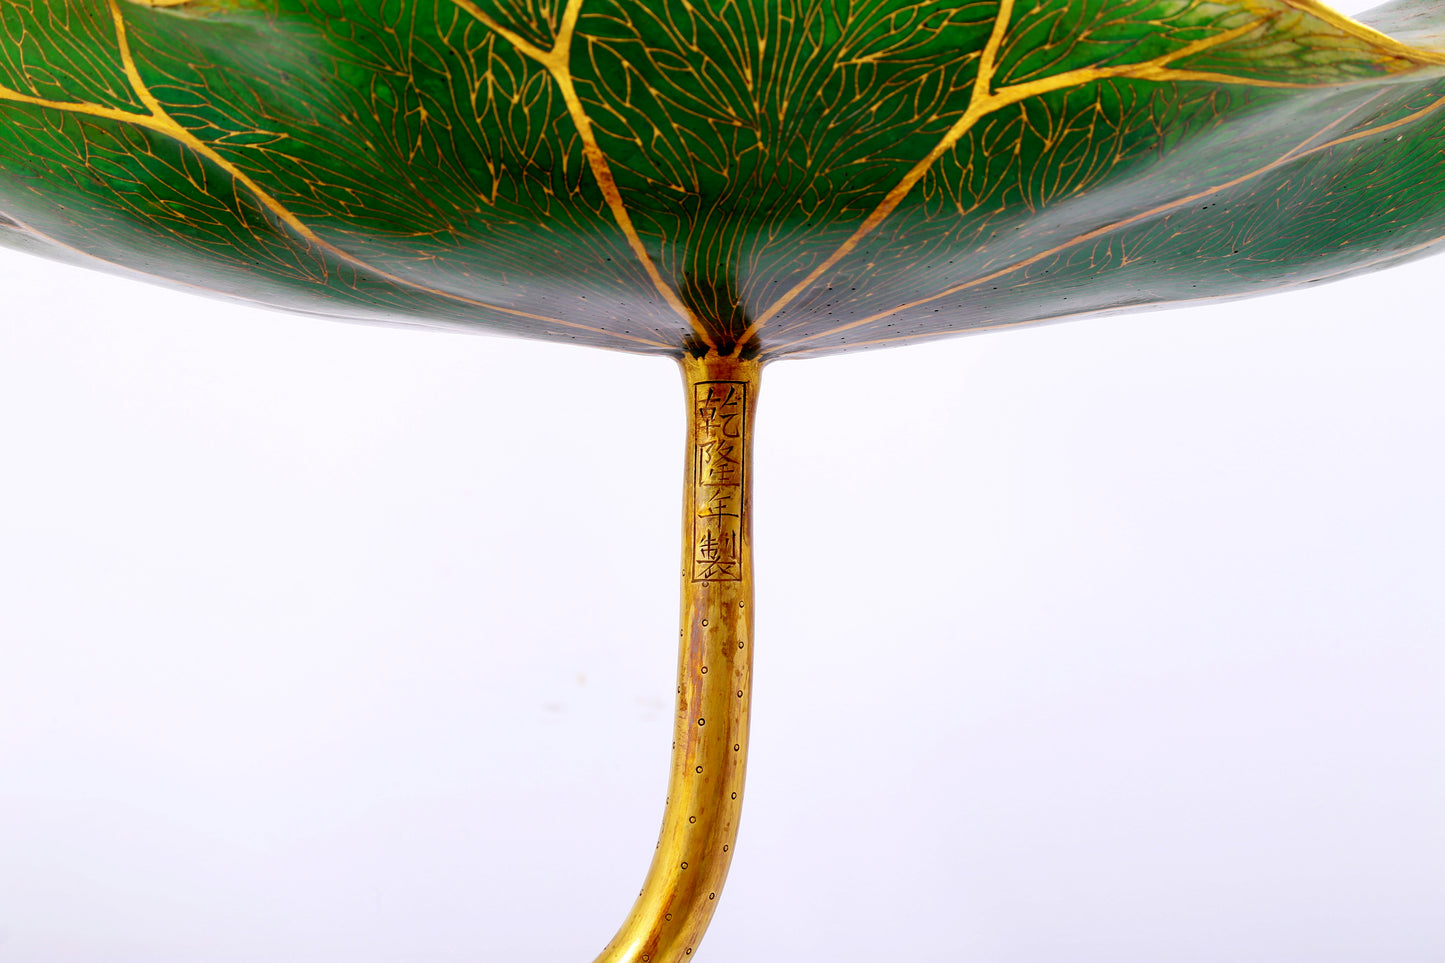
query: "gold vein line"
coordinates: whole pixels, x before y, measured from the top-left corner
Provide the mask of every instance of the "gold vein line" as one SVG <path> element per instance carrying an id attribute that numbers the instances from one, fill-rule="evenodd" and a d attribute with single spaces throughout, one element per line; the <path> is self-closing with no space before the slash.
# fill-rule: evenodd
<path id="1" fill-rule="evenodd" d="M 1005 36 L 1012 11 L 1012 0 L 1002 0 L 990 36 L 983 50 L 970 101 L 964 113 L 926 156 L 914 165 L 847 239 L 826 259 L 769 306 L 747 330 L 740 340 L 745 343 L 784 308 L 854 249 L 890 215 L 939 158 L 954 146 L 982 117 L 1027 98 L 1094 81 L 1118 77 L 1137 77 L 1143 79 L 1185 79 L 1168 75 L 1167 64 L 1233 40 L 1258 28 L 1266 20 L 1258 19 L 1236 28 L 1190 43 L 1177 50 L 1138 64 L 1104 68 L 1081 68 L 1043 79 L 991 90 L 997 52 Z M 1247 84 L 1256 82 L 1225 76 L 1220 82 Z M 1257 82 L 1263 86 L 1274 86 L 1266 82 Z"/>
<path id="2" fill-rule="evenodd" d="M 470 0 L 451 0 L 456 6 L 480 22 L 490 30 L 500 36 L 521 53 L 551 69 L 549 63 L 552 52 L 541 48 L 527 40 L 519 34 L 506 28 Z M 563 30 L 566 26 L 565 19 L 568 11 L 564 11 L 564 19 Z"/>
<path id="3" fill-rule="evenodd" d="M 396 275 L 374 266 L 321 238 L 249 176 L 175 121 L 154 97 L 141 78 L 130 51 L 124 19 L 115 0 L 107 0 L 116 25 L 118 46 L 126 74 L 135 92 L 152 112 L 146 115 L 85 103 L 70 103 L 31 96 L 0 85 L 0 99 L 67 112 L 86 115 L 142 127 L 170 137 L 218 166 L 251 194 L 255 200 L 311 245 L 362 271 L 404 287 L 441 298 L 514 316 L 666 349 L 674 346 L 661 342 L 473 299 Z"/>
<path id="4" fill-rule="evenodd" d="M 293 213 L 256 183 L 253 179 L 193 135 L 176 125 L 176 138 L 197 153 L 209 159 L 246 188 L 253 197 L 304 239 L 358 269 L 402 286 L 454 301 L 540 322 L 559 325 L 652 346 L 667 348 L 671 346 L 661 342 L 512 308 L 505 307 L 470 298 L 399 276 L 370 264 L 323 239 L 298 219 Z"/>
<path id="5" fill-rule="evenodd" d="M 73 113 L 87 115 L 162 131 L 162 126 L 154 117 L 88 103 L 71 103 L 28 95 L 4 86 L 0 86 L 0 100 L 13 102 Z"/>
<path id="6" fill-rule="evenodd" d="M 1309 83 L 1277 81 L 1258 79 L 1243 79 L 1226 73 L 1159 67 L 1140 72 L 1127 74 L 1127 78 L 1160 82 L 1173 81 L 1209 82 L 1229 85 L 1246 86 L 1270 89 L 1316 89 L 1339 86 L 1339 83 Z"/>
<path id="7" fill-rule="evenodd" d="M 1249 86 L 1275 86 L 1298 87 L 1337 86 L 1339 84 L 1282 84 L 1220 74 L 1169 69 L 1168 64 L 1230 42 L 1252 32 L 1267 23 L 1269 18 L 1259 18 L 1237 27 L 1190 43 L 1176 50 L 1137 64 L 1128 64 L 1109 67 L 1090 67 L 1078 68 L 1038 80 L 998 88 L 992 96 L 1004 106 L 1035 96 L 1104 79 L 1122 78 L 1154 80 L 1161 79 L 1161 74 L 1194 74 L 1221 82 Z"/>
<path id="8" fill-rule="evenodd" d="M 978 69 L 973 87 L 970 106 L 976 102 L 982 102 L 990 96 L 993 77 L 996 71 L 998 54 L 1006 37 L 1012 18 L 1014 0 L 999 0 L 999 7 L 992 25 L 990 35 L 981 53 Z"/>
<path id="9" fill-rule="evenodd" d="M 118 50 L 123 70 L 133 90 L 152 116 L 174 124 L 170 117 L 142 79 L 130 48 L 127 25 L 117 0 L 106 0 L 112 16 Z"/>
<path id="10" fill-rule="evenodd" d="M 571 47 L 583 0 L 568 0 L 553 46 L 544 50 L 499 23 L 470 0 L 451 0 L 454 4 L 511 44 L 517 51 L 545 68 L 556 84 L 583 147 L 583 153 L 616 224 L 659 295 L 693 330 L 709 349 L 716 350 L 715 342 L 700 320 L 662 276 L 635 227 L 607 159 L 598 142 L 589 116 L 577 93 L 570 67 Z"/>
<path id="11" fill-rule="evenodd" d="M 1401 58 L 1436 65 L 1445 64 L 1445 52 L 1409 45 L 1338 12 L 1325 4 L 1311 0 L 1281 0 L 1285 5 L 1315 17 L 1346 34 L 1364 41 Z"/>
<path id="12" fill-rule="evenodd" d="M 1202 305 L 1214 302 L 1224 302 L 1265 296 L 1309 284 L 1327 282 L 1342 275 L 1368 271 L 1376 265 L 1400 259 L 1445 242 L 1445 235 L 1439 235 L 1427 241 L 1363 262 L 1342 267 L 1323 275 L 1295 280 L 1272 287 L 1242 293 L 1196 297 L 1088 312 L 1083 314 L 1118 314 L 1141 313 L 1153 309 L 1164 309 Z M 925 339 L 950 337 L 983 333 L 1030 325 L 1042 325 L 1079 318 L 1079 314 L 1061 314 L 1043 318 L 984 324 L 949 332 L 931 332 L 851 343 L 847 348 L 859 348 L 916 341 Z M 789 357 L 799 357 L 838 349 L 831 346 L 821 346 L 790 353 Z"/>
<path id="13" fill-rule="evenodd" d="M 988 40 L 981 54 L 978 69 L 969 103 L 964 113 L 924 158 L 917 162 L 891 190 L 851 235 L 826 259 L 776 300 L 747 328 L 740 339 L 740 343 L 748 343 L 778 313 L 849 253 L 884 220 L 888 217 L 937 160 L 983 116 L 989 112 L 990 89 L 998 51 L 1005 37 L 1012 12 L 1013 0 L 1001 0 Z"/>
<path id="14" fill-rule="evenodd" d="M 588 116 L 575 90 L 570 74 L 557 73 L 554 77 L 583 144 L 584 154 L 615 221 L 658 293 L 670 307 L 686 321 L 709 348 L 715 350 L 717 346 L 701 321 L 686 305 L 672 286 L 664 280 L 636 230 L 606 158 L 597 141 Z"/>
<path id="15" fill-rule="evenodd" d="M 1208 197 L 1294 161 L 1299 160 L 1328 149 L 1393 130 L 1421 119 L 1445 105 L 1445 96 L 1427 106 L 1394 121 L 1345 135 L 1307 149 L 1303 147 L 1346 118 L 1341 118 L 1315 133 L 1291 150 L 1270 163 L 1225 182 L 1075 236 L 1049 249 L 933 295 L 902 304 L 859 320 L 776 346 L 770 352 L 778 351 L 819 338 L 837 335 L 980 285 L 1031 265 L 1071 247 L 1087 242 L 1140 221 Z"/>

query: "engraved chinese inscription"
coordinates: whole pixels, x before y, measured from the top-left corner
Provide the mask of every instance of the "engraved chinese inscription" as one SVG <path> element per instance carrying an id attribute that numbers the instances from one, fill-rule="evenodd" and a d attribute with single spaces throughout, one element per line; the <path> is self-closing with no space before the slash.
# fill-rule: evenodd
<path id="1" fill-rule="evenodd" d="M 694 385 L 695 450 L 693 454 L 694 494 L 692 581 L 740 581 L 743 577 L 741 534 L 746 418 L 746 384 L 742 382 L 705 382 Z"/>

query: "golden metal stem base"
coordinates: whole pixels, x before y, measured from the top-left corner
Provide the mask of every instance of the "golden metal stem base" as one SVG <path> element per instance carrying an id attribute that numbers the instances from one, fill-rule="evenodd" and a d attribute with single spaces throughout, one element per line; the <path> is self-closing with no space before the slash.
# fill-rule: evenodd
<path id="1" fill-rule="evenodd" d="M 683 514 L 682 605 L 677 709 L 668 796 L 658 846 L 640 894 L 619 932 L 597 958 L 595 963 L 673 963 L 692 957 L 717 907 L 735 844 L 743 795 L 751 689 L 753 629 L 753 582 L 751 544 L 751 444 L 761 364 L 710 355 L 681 361 L 689 416 Z"/>

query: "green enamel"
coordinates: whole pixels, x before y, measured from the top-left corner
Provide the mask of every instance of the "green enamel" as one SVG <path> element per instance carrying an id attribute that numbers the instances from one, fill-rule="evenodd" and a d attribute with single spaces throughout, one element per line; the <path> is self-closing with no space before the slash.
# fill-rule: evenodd
<path id="1" fill-rule="evenodd" d="M 566 68 L 638 241 L 663 283 L 655 284 L 608 199 L 557 76 L 524 49 L 549 51 L 564 27 L 561 3 L 442 0 L 201 0 L 159 7 L 115 0 L 15 0 L 0 5 L 0 242 L 68 260 L 97 263 L 276 307 L 344 318 L 449 326 L 668 355 L 705 347 L 773 357 L 834 352 L 1047 320 L 1260 293 L 1369 270 L 1428 253 L 1445 234 L 1445 86 L 1439 42 L 1445 11 L 1420 3 L 1393 3 L 1367 18 L 1379 35 L 1303 0 L 1216 3 L 1163 0 L 935 4 L 877 0 L 582 0 Z M 984 93 L 1016 88 L 1029 94 L 982 116 L 951 145 L 946 139 L 979 95 L 980 65 L 993 58 Z M 133 119 L 153 117 L 149 97 L 195 142 Z M 947 146 L 883 216 L 890 195 L 941 143 Z"/>

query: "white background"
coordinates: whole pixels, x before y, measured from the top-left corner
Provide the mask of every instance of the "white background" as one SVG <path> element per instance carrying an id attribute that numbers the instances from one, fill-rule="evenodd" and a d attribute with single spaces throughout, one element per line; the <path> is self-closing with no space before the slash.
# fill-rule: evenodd
<path id="1" fill-rule="evenodd" d="M 756 718 L 747 815 L 727 896 L 704 951 L 708 958 L 768 961 L 1439 961 L 1445 954 L 1445 646 L 1440 267 L 1429 260 L 1384 275 L 1254 302 L 1094 321 L 767 369 L 757 435 L 758 632 Z M 353 326 L 247 310 L 9 255 L 0 264 L 8 306 L 0 343 L 0 959 L 22 961 L 589 960 L 622 916 L 646 866 L 663 798 L 672 688 L 682 405 L 679 378 L 668 361 L 510 341 Z"/>
<path id="2" fill-rule="evenodd" d="M 1445 480 L 1440 261 L 1428 261 L 1369 278 L 1251 302 L 1091 321 L 767 369 L 757 430 L 758 657 L 749 804 L 727 893 L 701 960 L 1011 963 L 1421 963 L 1445 959 Z M 7 254 L 0 269 L 0 961 L 50 962 L 588 961 L 630 906 L 654 845 L 670 744 L 682 418 L 680 378 L 667 361 L 522 342 L 353 326 L 244 309 Z"/>

